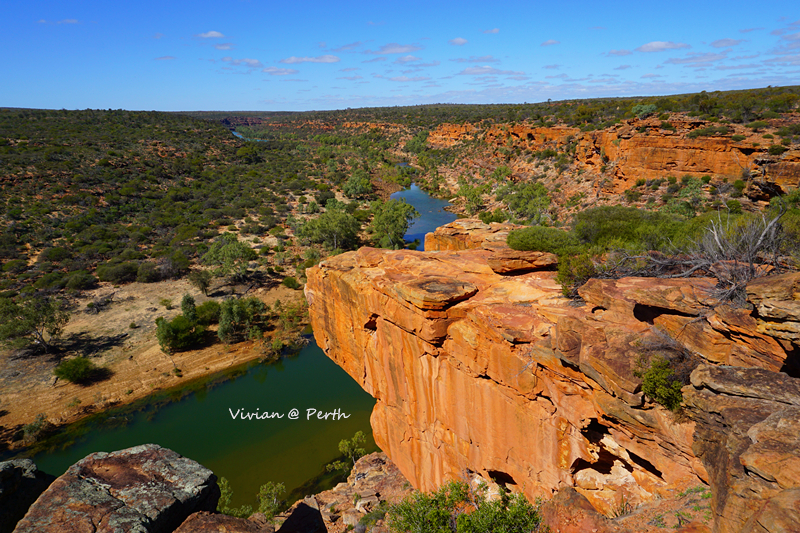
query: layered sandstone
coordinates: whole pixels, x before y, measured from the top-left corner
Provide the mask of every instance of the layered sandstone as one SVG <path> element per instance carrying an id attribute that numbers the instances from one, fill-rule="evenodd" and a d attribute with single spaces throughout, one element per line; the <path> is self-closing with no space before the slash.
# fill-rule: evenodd
<path id="1" fill-rule="evenodd" d="M 473 471 L 525 493 L 528 497 L 549 496 L 563 487 L 573 487 L 608 515 L 624 501 L 634 505 L 674 493 L 673 489 L 717 480 L 716 464 L 696 451 L 697 424 L 710 427 L 701 415 L 680 419 L 644 397 L 635 370 L 638 357 L 649 350 L 680 350 L 708 363 L 759 369 L 768 375 L 791 366 L 798 353 L 797 341 L 777 336 L 774 331 L 792 330 L 792 319 L 775 317 L 793 310 L 799 274 L 790 275 L 773 291 L 770 284 L 754 285 L 751 298 L 774 314 L 716 305 L 713 278 L 593 280 L 581 289 L 581 305 L 563 297 L 550 262 L 535 266 L 529 257 L 518 257 L 503 244 L 509 226 L 460 219 L 426 237 L 426 252 L 366 249 L 330 258 L 309 272 L 306 292 L 317 343 L 377 400 L 371 421 L 376 441 L 417 489 L 432 490 L 447 480 Z M 497 269 L 497 265 L 522 263 L 525 268 Z"/>
<path id="2" fill-rule="evenodd" d="M 795 149 L 778 156 L 769 155 L 767 150 L 770 143 L 743 125 L 728 125 L 731 131 L 726 135 L 705 136 L 692 138 L 687 135 L 696 129 L 715 125 L 704 121 L 676 114 L 668 121 L 672 129 L 662 128 L 662 121 L 655 118 L 628 120 L 607 129 L 585 132 L 577 128 L 564 126 L 538 127 L 528 124 L 511 124 L 495 125 L 482 132 L 472 125 L 443 124 L 430 133 L 428 140 L 432 147 L 441 148 L 478 138 L 496 152 L 504 148 L 532 151 L 539 151 L 549 148 L 564 152 L 572 144 L 571 161 L 586 169 L 594 170 L 607 169 L 613 180 L 611 186 L 616 193 L 621 193 L 640 179 L 654 179 L 688 175 L 696 177 L 707 175 L 736 180 L 747 170 L 755 179 L 784 192 L 800 185 L 800 151 Z M 744 137 L 741 141 L 733 140 L 734 133 Z M 509 166 L 516 167 L 515 160 Z"/>

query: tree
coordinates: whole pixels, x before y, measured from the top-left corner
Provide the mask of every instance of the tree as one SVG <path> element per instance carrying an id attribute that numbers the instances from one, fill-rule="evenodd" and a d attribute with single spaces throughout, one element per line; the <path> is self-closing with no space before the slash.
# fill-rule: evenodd
<path id="1" fill-rule="evenodd" d="M 32 296 L 18 299 L 0 298 L 0 340 L 10 341 L 13 346 L 21 346 L 29 342 L 35 343 L 43 346 L 46 351 L 50 351 L 52 339 L 59 337 L 71 316 L 63 302 L 49 296 L 41 295 Z"/>
<path id="2" fill-rule="evenodd" d="M 204 270 L 196 270 L 189 273 L 188 278 L 189 282 L 202 292 L 203 296 L 208 296 L 208 290 L 210 286 L 210 283 L 212 276 L 211 272 Z"/>
<path id="3" fill-rule="evenodd" d="M 349 179 L 345 183 L 342 189 L 345 195 L 351 198 L 358 198 L 372 192 L 372 186 L 368 174 L 362 169 L 357 169 Z"/>
<path id="4" fill-rule="evenodd" d="M 181 305 L 182 314 L 189 322 L 194 323 L 198 322 L 198 317 L 194 298 L 190 294 L 186 293 L 182 298 Z"/>
<path id="5" fill-rule="evenodd" d="M 170 321 L 168 321 L 162 317 L 156 318 L 156 323 L 157 327 L 156 334 L 159 344 L 164 352 L 171 353 L 187 350 L 200 343 L 204 337 L 205 327 L 192 322 L 182 315 L 178 315 Z"/>
<path id="6" fill-rule="evenodd" d="M 336 461 L 326 466 L 327 471 L 340 470 L 344 472 L 348 472 L 360 457 L 366 454 L 366 450 L 362 446 L 366 441 L 366 437 L 362 431 L 357 431 L 352 439 L 344 439 L 339 442 L 339 452 L 353 463 L 351 464 L 341 461 Z"/>
<path id="7" fill-rule="evenodd" d="M 297 234 L 300 239 L 311 243 L 322 244 L 327 248 L 332 250 L 339 249 L 352 249 L 358 244 L 358 232 L 360 228 L 360 224 L 353 216 L 329 201 L 326 205 L 326 212 L 316 218 L 306 221 L 298 230 Z"/>
<path id="8" fill-rule="evenodd" d="M 246 277 L 248 264 L 250 260 L 255 260 L 257 256 L 256 252 L 246 244 L 239 241 L 237 235 L 230 233 L 225 233 L 214 243 L 202 259 L 203 263 L 214 266 L 212 273 L 217 276 L 230 276 L 235 280 Z"/>
<path id="9" fill-rule="evenodd" d="M 271 521 L 278 512 L 283 502 L 278 496 L 286 491 L 284 483 L 275 483 L 271 481 L 260 487 L 258 495 L 259 504 L 257 512 L 264 514 L 268 521 Z"/>
<path id="10" fill-rule="evenodd" d="M 420 216 L 417 210 L 404 200 L 392 200 L 385 202 L 377 201 L 372 203 L 373 220 L 369 228 L 373 235 L 373 240 L 382 248 L 402 249 L 405 245 L 404 237 L 412 220 Z"/>

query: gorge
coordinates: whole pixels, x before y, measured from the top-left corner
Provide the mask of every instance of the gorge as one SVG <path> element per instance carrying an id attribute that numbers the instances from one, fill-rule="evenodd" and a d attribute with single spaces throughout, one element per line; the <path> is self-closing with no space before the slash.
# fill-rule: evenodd
<path id="1" fill-rule="evenodd" d="M 580 304 L 564 298 L 553 272 L 556 257 L 538 252 L 515 252 L 504 244 L 510 226 L 460 219 L 426 236 L 425 252 L 365 249 L 329 258 L 309 271 L 306 289 L 312 323 L 319 346 L 377 400 L 371 418 L 375 440 L 417 489 L 430 490 L 450 479 L 474 472 L 534 499 L 573 486 L 601 511 L 611 516 L 623 501 L 635 506 L 705 482 L 711 485 L 715 531 L 780 531 L 798 518 L 798 453 L 795 444 L 800 402 L 795 376 L 800 336 L 800 273 L 764 278 L 748 284 L 749 308 L 718 305 L 713 296 L 713 279 L 592 279 L 580 289 Z M 635 361 L 644 353 L 684 353 L 695 360 L 690 384 L 683 389 L 685 409 L 680 417 L 643 397 Z"/>

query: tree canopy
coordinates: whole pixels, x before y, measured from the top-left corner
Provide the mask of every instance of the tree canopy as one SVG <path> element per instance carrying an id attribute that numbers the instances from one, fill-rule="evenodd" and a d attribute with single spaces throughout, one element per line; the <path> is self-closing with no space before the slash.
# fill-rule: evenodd
<path id="1" fill-rule="evenodd" d="M 16 299 L 6 298 L 0 298 L 0 340 L 9 341 L 15 346 L 20 346 L 29 342 L 33 342 L 42 346 L 49 351 L 52 339 L 59 337 L 70 316 L 63 302 L 49 296 L 41 295 L 34 295 L 29 297 Z"/>

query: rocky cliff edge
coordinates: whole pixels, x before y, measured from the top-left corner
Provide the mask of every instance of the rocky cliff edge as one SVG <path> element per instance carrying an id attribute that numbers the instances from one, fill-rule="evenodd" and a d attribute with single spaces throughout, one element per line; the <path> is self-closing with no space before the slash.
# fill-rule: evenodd
<path id="1" fill-rule="evenodd" d="M 719 531 L 778 531 L 798 513 L 800 478 L 793 470 L 800 460 L 796 445 L 800 396 L 787 391 L 798 385 L 792 374 L 800 352 L 800 273 L 764 278 L 748 286 L 749 309 L 719 305 L 712 295 L 715 280 L 709 278 L 592 280 L 580 290 L 581 304 L 564 298 L 554 272 L 555 258 L 546 254 L 513 252 L 504 243 L 510 226 L 461 219 L 427 236 L 425 252 L 364 249 L 330 258 L 309 271 L 306 293 L 317 344 L 377 400 L 371 419 L 375 440 L 417 489 L 432 490 L 449 479 L 475 472 L 535 499 L 572 486 L 607 516 L 701 483 L 711 484 L 715 528 Z M 644 397 L 635 370 L 640 355 L 655 352 L 680 351 L 695 369 L 683 393 L 686 407 L 680 417 Z"/>

